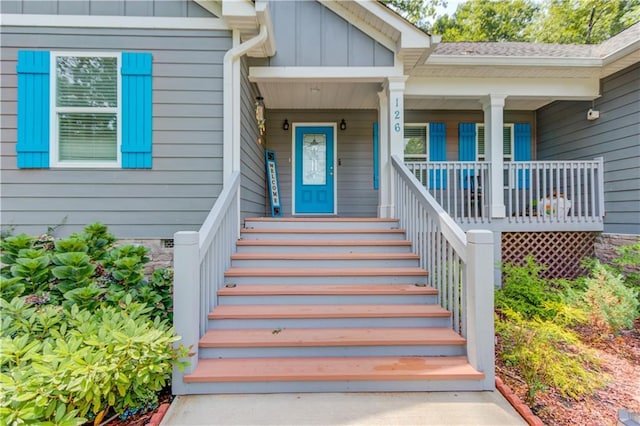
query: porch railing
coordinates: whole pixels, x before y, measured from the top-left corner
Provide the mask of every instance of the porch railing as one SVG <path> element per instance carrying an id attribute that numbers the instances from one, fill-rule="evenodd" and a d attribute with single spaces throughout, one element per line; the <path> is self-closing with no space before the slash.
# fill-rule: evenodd
<path id="1" fill-rule="evenodd" d="M 174 394 L 185 394 L 182 375 L 190 373 L 195 369 L 197 362 L 198 341 L 205 333 L 208 320 L 208 314 L 217 304 L 217 292 L 224 282 L 224 273 L 230 265 L 231 255 L 235 252 L 239 229 L 239 204 L 240 172 L 234 172 L 230 179 L 230 184 L 225 186 L 198 232 L 190 231 L 177 232 L 174 236 L 174 326 L 176 333 L 183 338 L 178 343 L 190 348 L 191 356 L 189 360 L 191 365 L 181 372 L 174 368 L 172 385 Z"/>
<path id="2" fill-rule="evenodd" d="M 472 366 L 485 374 L 483 389 L 490 390 L 494 389 L 494 365 L 493 278 L 494 263 L 493 258 L 493 233 L 485 230 L 472 230 L 465 233 L 429 193 L 423 184 L 398 156 L 392 156 L 395 199 L 395 212 L 400 222 L 400 226 L 406 230 L 407 236 L 412 242 L 413 252 L 420 256 L 421 266 L 429 271 L 429 283 L 438 290 L 440 304 L 452 314 L 452 328 L 467 339 L 467 355 Z"/>
<path id="3" fill-rule="evenodd" d="M 505 187 L 505 204 L 507 208 L 507 218 L 510 222 L 521 223 L 585 223 L 602 222 L 604 215 L 604 170 L 602 157 L 591 161 L 556 161 L 510 162 L 504 163 Z"/>
<path id="4" fill-rule="evenodd" d="M 489 205 L 485 190 L 490 187 L 490 163 L 486 162 L 406 162 L 406 166 L 418 180 L 447 212 L 452 217 L 457 221 L 462 221 L 470 223 L 478 223 L 490 221 Z"/>
<path id="5" fill-rule="evenodd" d="M 510 223 L 537 223 L 550 224 L 573 223 L 602 223 L 604 215 L 604 170 L 602 157 L 591 161 L 547 161 L 505 162 L 503 168 L 503 186 L 506 220 Z M 453 218 L 459 223 L 469 224 L 478 223 L 486 223 L 492 220 L 490 211 L 491 195 L 491 164 L 487 162 L 406 162 L 406 166 L 417 179 L 446 211 Z"/>

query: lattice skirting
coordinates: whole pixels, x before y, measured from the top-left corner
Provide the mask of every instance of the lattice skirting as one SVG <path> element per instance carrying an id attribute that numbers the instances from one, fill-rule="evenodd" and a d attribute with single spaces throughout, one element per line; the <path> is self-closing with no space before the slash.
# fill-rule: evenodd
<path id="1" fill-rule="evenodd" d="M 541 274 L 547 278 L 574 278 L 585 273 L 584 269 L 580 267 L 582 259 L 586 257 L 594 257 L 595 240 L 598 233 L 592 232 L 503 232 L 502 237 L 502 263 L 523 264 L 525 257 L 531 254 L 538 264 L 546 265 L 548 269 Z"/>

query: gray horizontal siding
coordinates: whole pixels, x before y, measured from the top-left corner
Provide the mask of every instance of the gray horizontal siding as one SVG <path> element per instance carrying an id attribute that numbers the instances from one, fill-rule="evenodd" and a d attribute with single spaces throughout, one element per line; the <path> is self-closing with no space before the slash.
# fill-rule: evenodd
<path id="1" fill-rule="evenodd" d="M 634 65 L 611 76 L 601 82 L 601 97 L 595 101 L 595 109 L 600 110 L 600 118 L 592 122 L 586 119 L 587 110 L 592 106 L 591 102 L 557 102 L 538 110 L 538 158 L 542 160 L 556 160 L 591 159 L 597 157 L 604 157 L 605 203 L 605 232 L 611 233 L 640 234 L 640 65 Z"/>
<path id="2" fill-rule="evenodd" d="M 395 54 L 345 20 L 316 1 L 287 1 L 281 0 L 269 3 L 272 14 L 275 36 L 278 46 L 278 51 L 270 60 L 270 65 L 275 66 L 393 66 Z"/>
<path id="3" fill-rule="evenodd" d="M 241 66 L 241 99 L 242 103 L 241 108 L 241 218 L 249 217 L 260 217 L 266 214 L 266 186 L 264 156 L 263 146 L 258 144 L 259 134 L 255 114 L 255 101 L 259 93 L 256 88 L 248 79 L 248 63 L 243 59 Z"/>
<path id="4" fill-rule="evenodd" d="M 338 123 L 344 118 L 347 124 L 347 131 L 337 130 L 336 138 L 337 148 L 337 158 L 341 161 L 341 165 L 335 164 L 337 176 L 337 201 L 338 215 L 356 217 L 377 217 L 378 191 L 373 189 L 373 124 L 377 119 L 377 111 L 339 111 L 302 111 L 268 110 L 267 121 L 267 148 L 276 152 L 281 196 L 284 215 L 291 215 L 292 199 L 291 168 L 293 123 L 307 122 L 322 123 Z M 284 131 L 281 126 L 285 118 L 289 119 L 290 130 Z"/>
<path id="5" fill-rule="evenodd" d="M 198 229 L 221 191 L 223 162 L 222 101 L 222 63 L 224 54 L 231 46 L 230 33 L 225 31 L 94 29 L 41 28 L 37 30 L 23 28 L 3 27 L 1 31 L 1 78 L 2 117 L 0 153 L 2 208 L 2 226 L 15 226 L 15 232 L 43 233 L 50 226 L 66 223 L 58 230 L 62 236 L 77 231 L 88 223 L 98 221 L 105 223 L 120 238 L 171 238 L 176 231 Z M 15 72 L 17 51 L 22 49 L 54 50 L 145 51 L 153 54 L 153 168 L 149 170 L 95 169 L 17 169 L 15 149 L 16 137 L 16 77 Z"/>
<path id="6" fill-rule="evenodd" d="M 0 13 L 32 14 L 71 15 L 129 16 L 183 17 L 211 17 L 211 14 L 192 0 L 1 0 L 0 5 Z"/>

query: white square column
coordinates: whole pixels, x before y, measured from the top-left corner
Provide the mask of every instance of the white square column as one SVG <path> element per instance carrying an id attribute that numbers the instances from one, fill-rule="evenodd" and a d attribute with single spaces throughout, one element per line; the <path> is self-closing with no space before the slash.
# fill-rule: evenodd
<path id="1" fill-rule="evenodd" d="M 404 95 L 406 76 L 399 77 L 389 77 L 385 83 L 383 91 L 379 92 L 379 157 L 380 176 L 379 185 L 379 204 L 378 213 L 380 218 L 395 218 L 395 185 L 393 180 L 391 156 L 396 155 L 402 158 L 404 154 Z"/>
<path id="2" fill-rule="evenodd" d="M 491 187 L 489 192 L 490 196 L 490 201 L 489 199 L 491 218 L 505 218 L 506 212 L 504 201 L 504 175 L 503 170 L 504 164 L 503 129 L 504 125 L 503 114 L 506 95 L 497 95 L 491 94 L 481 101 L 484 113 L 485 137 L 485 158 L 491 163 L 490 172 L 490 177 Z"/>

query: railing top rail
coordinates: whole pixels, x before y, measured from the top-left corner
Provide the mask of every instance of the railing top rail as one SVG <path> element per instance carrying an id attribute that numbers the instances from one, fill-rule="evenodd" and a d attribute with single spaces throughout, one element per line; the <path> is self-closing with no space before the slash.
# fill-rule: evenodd
<path id="1" fill-rule="evenodd" d="M 466 259 L 467 252 L 466 248 L 467 244 L 467 238 L 463 231 L 457 224 L 427 191 L 412 173 L 408 170 L 403 161 L 398 155 L 392 155 L 392 163 L 401 178 L 413 184 L 408 186 L 415 197 L 427 210 L 431 217 L 438 218 L 441 231 L 464 263 Z"/>
<path id="2" fill-rule="evenodd" d="M 551 160 L 529 161 L 505 161 L 504 164 L 505 167 L 509 165 L 537 165 L 560 164 L 568 164 L 575 165 L 588 164 L 597 165 L 601 163 L 601 161 L 597 159 L 595 160 Z"/>
<path id="3" fill-rule="evenodd" d="M 201 260 L 204 255 L 204 251 L 202 249 L 209 246 L 222 222 L 221 219 L 231 204 L 238 189 L 240 182 L 240 172 L 237 171 L 232 173 L 229 185 L 225 185 L 223 190 L 219 196 L 204 222 L 199 231 L 200 238 L 199 239 L 200 254 Z"/>
<path id="4" fill-rule="evenodd" d="M 463 165 L 467 166 L 474 165 L 487 166 L 491 164 L 489 161 L 405 161 L 401 161 L 405 164 L 427 164 L 442 167 L 440 166 L 455 165 Z"/>

